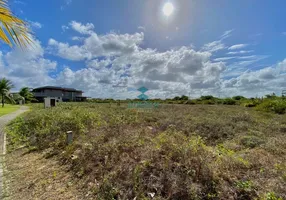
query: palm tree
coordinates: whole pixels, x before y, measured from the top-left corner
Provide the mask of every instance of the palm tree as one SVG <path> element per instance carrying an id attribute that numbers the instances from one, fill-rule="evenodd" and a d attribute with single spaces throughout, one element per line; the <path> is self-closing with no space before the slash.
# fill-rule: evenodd
<path id="1" fill-rule="evenodd" d="M 32 93 L 28 87 L 25 87 L 21 88 L 21 89 L 19 93 L 20 96 L 24 98 L 25 102 L 29 102 L 33 100 L 35 100 L 34 97 L 33 93 Z"/>
<path id="2" fill-rule="evenodd" d="M 7 4 L 7 0 L 0 0 L 0 39 L 11 46 L 13 45 L 13 43 L 21 47 L 26 47 L 28 43 L 29 44 L 32 43 L 31 36 L 30 32 L 26 23 L 22 20 L 13 15 Z"/>
<path id="3" fill-rule="evenodd" d="M 26 99 L 19 94 L 18 93 L 14 93 L 12 96 L 15 103 L 18 102 L 16 103 L 20 103 L 20 101 L 24 102 L 25 100 Z"/>
<path id="4" fill-rule="evenodd" d="M 11 103 L 15 103 L 14 102 L 12 95 L 11 97 L 10 90 L 14 87 L 11 81 L 5 78 L 1 78 L 3 79 L 0 79 L 0 93 L 2 100 L 2 107 L 4 107 L 5 100 L 7 100 L 11 102 Z"/>

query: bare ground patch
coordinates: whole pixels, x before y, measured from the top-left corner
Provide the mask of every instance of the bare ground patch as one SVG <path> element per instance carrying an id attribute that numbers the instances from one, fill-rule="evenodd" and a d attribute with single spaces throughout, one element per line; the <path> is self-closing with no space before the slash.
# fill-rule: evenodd
<path id="1" fill-rule="evenodd" d="M 5 186 L 4 200 L 14 200 L 23 199 L 27 200 L 31 199 L 52 200 L 56 199 L 61 200 L 61 199 L 66 200 L 67 199 L 71 200 L 84 199 L 80 192 L 76 188 L 76 180 L 72 179 L 72 176 L 66 171 L 66 167 L 57 163 L 59 162 L 52 158 L 46 159 L 43 156 L 43 154 L 35 152 L 28 153 L 28 150 L 24 148 L 15 151 L 6 155 L 5 166 L 5 180 L 4 188 Z"/>

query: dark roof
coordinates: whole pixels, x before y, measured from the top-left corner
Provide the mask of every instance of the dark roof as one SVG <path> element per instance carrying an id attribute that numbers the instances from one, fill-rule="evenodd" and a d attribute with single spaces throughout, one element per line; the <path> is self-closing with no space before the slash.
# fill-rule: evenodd
<path id="1" fill-rule="evenodd" d="M 83 91 L 74 89 L 75 88 L 67 88 L 63 87 L 51 86 L 44 86 L 42 87 L 34 88 L 33 90 L 43 89 L 47 89 L 60 90 L 72 92 L 82 92 L 83 94 Z"/>

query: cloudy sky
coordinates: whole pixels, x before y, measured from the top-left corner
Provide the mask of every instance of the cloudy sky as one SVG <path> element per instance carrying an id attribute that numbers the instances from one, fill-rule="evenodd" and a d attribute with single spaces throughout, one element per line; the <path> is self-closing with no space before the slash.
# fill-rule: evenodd
<path id="1" fill-rule="evenodd" d="M 34 35 L 34 46 L 24 51 L 9 48 L 5 44 L 1 44 L 0 55 L 0 77 L 6 77 L 12 80 L 15 86 L 15 91 L 24 86 L 35 88 L 40 86 L 53 85 L 71 87 L 85 91 L 85 96 L 100 98 L 134 98 L 139 94 L 135 89 L 144 86 L 150 90 L 146 93 L 152 98 L 169 98 L 183 94 L 192 97 L 197 97 L 203 95 L 213 95 L 223 97 L 238 95 L 244 95 L 250 97 L 260 96 L 274 92 L 280 95 L 282 89 L 286 89 L 286 51 L 285 0 L 270 1 L 266 0 L 215 0 L 75 0 L 13 0 L 9 0 L 12 9 L 15 14 L 29 23 Z"/>

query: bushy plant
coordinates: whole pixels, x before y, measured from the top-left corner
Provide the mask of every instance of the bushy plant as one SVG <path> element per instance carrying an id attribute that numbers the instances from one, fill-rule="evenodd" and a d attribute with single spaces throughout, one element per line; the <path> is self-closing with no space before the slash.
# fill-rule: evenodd
<path id="1" fill-rule="evenodd" d="M 213 100 L 216 98 L 211 95 L 206 95 L 208 96 L 201 96 L 200 99 L 203 100 Z"/>
<path id="2" fill-rule="evenodd" d="M 237 100 L 237 101 L 247 99 L 243 96 L 235 96 L 233 97 L 232 98 L 232 99 Z"/>
<path id="3" fill-rule="evenodd" d="M 286 101 L 282 99 L 275 99 L 273 100 L 269 99 L 264 101 L 258 106 L 257 105 L 257 110 L 272 112 L 274 112 L 278 114 L 284 114 L 286 110 Z"/>
<path id="4" fill-rule="evenodd" d="M 227 98 L 223 100 L 223 104 L 228 105 L 235 105 L 236 103 L 237 102 L 233 99 L 231 98 Z"/>

